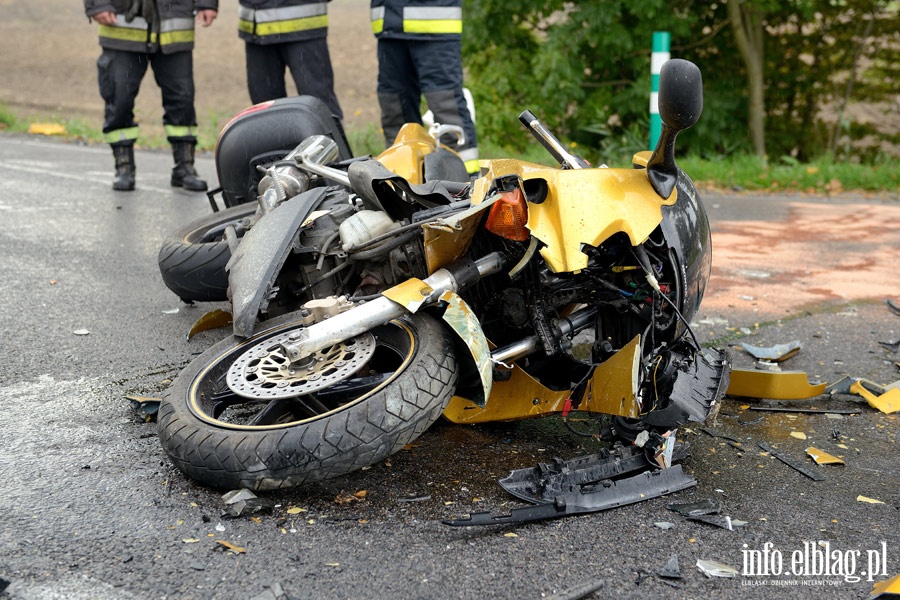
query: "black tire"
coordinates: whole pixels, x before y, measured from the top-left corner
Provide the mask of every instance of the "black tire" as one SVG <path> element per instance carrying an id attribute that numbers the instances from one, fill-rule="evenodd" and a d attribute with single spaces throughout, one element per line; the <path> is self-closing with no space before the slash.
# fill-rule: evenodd
<path id="1" fill-rule="evenodd" d="M 164 284 L 185 302 L 204 301 L 227 301 L 228 276 L 225 267 L 231 255 L 223 233 L 228 224 L 234 224 L 253 215 L 257 208 L 257 203 L 249 203 L 222 210 L 196 220 L 175 231 L 164 240 L 158 255 L 158 264 Z M 243 228 L 238 228 L 239 235 L 243 234 Z"/>
<path id="2" fill-rule="evenodd" d="M 184 369 L 163 397 L 157 417 L 160 444 L 176 466 L 190 478 L 215 488 L 265 490 L 288 488 L 307 482 L 337 477 L 382 460 L 417 438 L 441 415 L 454 392 L 458 376 L 457 363 L 449 333 L 431 316 L 414 314 L 375 329 L 376 350 L 365 366 L 351 377 L 320 392 L 272 402 L 246 400 L 230 391 L 225 379 L 230 366 L 250 348 L 260 348 L 259 343 L 302 327 L 295 312 L 269 321 L 273 326 L 244 341 L 231 337 L 213 346 Z M 358 396 L 338 389 L 365 384 L 371 386 Z M 300 414 L 319 401 L 319 412 Z M 250 412 L 263 420 L 248 425 Z M 383 377 L 373 388 L 368 380 Z M 260 411 L 264 404 L 271 412 Z"/>

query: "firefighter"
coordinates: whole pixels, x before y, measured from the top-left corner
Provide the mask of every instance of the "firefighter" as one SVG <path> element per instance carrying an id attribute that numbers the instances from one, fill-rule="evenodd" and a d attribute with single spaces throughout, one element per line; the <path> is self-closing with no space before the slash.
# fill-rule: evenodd
<path id="1" fill-rule="evenodd" d="M 218 0 L 84 0 L 85 11 L 88 17 L 98 23 L 102 53 L 97 63 L 100 94 L 105 102 L 103 134 L 113 151 L 115 162 L 114 190 L 129 191 L 135 189 L 135 167 L 133 147 L 138 135 L 138 126 L 133 115 L 134 103 L 142 80 L 149 64 L 162 91 L 163 123 L 167 138 L 172 147 L 175 164 L 171 176 L 171 185 L 193 191 L 205 191 L 208 185 L 198 175 L 194 167 L 196 132 L 192 52 L 194 41 L 194 18 L 204 26 L 210 26 L 217 15 Z"/>
<path id="2" fill-rule="evenodd" d="M 239 19 L 239 35 L 245 42 L 248 91 L 253 104 L 286 97 L 285 68 L 289 69 L 299 94 L 315 96 L 324 102 L 335 116 L 341 119 L 343 115 L 334 90 L 334 77 L 327 42 L 327 2 L 323 0 L 240 0 Z"/>
<path id="3" fill-rule="evenodd" d="M 478 153 L 474 121 L 468 109 L 462 86 L 463 78 L 461 47 L 462 17 L 462 0 L 371 0 L 371 24 L 377 39 L 378 70 L 377 89 L 381 112 L 381 120 L 387 145 L 391 145 L 404 122 L 422 123 L 420 104 L 422 95 L 438 124 L 462 126 L 465 134 L 465 144 L 449 144 L 463 159 L 470 175 L 478 172 Z"/>

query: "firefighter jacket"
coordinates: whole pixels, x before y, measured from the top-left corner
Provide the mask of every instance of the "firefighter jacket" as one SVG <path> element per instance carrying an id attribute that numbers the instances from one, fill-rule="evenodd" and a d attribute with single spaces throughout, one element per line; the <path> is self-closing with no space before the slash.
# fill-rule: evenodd
<path id="1" fill-rule="evenodd" d="M 134 52 L 153 53 L 159 50 L 166 54 L 194 49 L 194 10 L 218 10 L 218 0 L 144 0 L 150 8 L 155 4 L 156 11 L 150 11 L 154 16 L 149 20 L 143 16 L 134 16 L 129 23 L 126 16 L 135 5 L 135 0 L 84 0 L 85 11 L 88 17 L 107 11 L 116 12 L 117 22 L 115 26 L 99 25 L 100 45 L 105 48 Z"/>
<path id="2" fill-rule="evenodd" d="M 371 22 L 373 33 L 379 38 L 418 40 L 461 39 L 462 27 L 462 0 L 371 0 Z"/>
<path id="3" fill-rule="evenodd" d="M 239 36 L 250 44 L 270 44 L 301 41 L 326 37 L 328 22 L 326 0 L 240 0 L 239 17 Z"/>

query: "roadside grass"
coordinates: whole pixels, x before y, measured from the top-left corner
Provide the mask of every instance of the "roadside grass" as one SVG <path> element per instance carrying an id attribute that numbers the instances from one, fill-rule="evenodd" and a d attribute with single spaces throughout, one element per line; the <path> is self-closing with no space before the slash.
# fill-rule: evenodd
<path id="1" fill-rule="evenodd" d="M 678 164 L 703 189 L 731 191 L 784 192 L 803 192 L 834 195 L 844 191 L 885 192 L 891 194 L 900 193 L 900 168 L 896 167 L 897 158 L 883 155 L 866 164 L 833 161 L 829 156 L 807 163 L 801 163 L 789 156 L 767 161 L 753 155 L 739 154 L 710 159 L 693 156 L 678 157 Z M 0 131 L 27 133 L 34 124 L 51 122 L 63 125 L 66 133 L 61 136 L 88 144 L 103 144 L 100 125 L 83 118 L 20 117 L 0 103 Z M 357 156 L 378 154 L 384 147 L 380 127 L 370 125 L 348 128 L 346 132 L 350 146 Z M 553 161 L 545 150 L 534 142 L 523 152 L 510 152 L 502 146 L 481 140 L 478 145 L 481 158 L 514 157 L 539 164 L 552 165 Z M 232 116 L 211 111 L 199 119 L 198 136 L 198 150 L 210 152 L 214 149 L 219 133 Z M 161 125 L 142 124 L 138 147 L 166 149 L 168 145 Z M 630 157 L 616 157 L 610 166 L 629 167 Z"/>

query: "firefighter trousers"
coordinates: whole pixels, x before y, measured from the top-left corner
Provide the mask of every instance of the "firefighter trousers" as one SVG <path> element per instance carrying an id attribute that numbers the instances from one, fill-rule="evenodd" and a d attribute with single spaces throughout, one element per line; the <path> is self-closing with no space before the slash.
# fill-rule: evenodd
<path id="1" fill-rule="evenodd" d="M 194 91 L 192 51 L 185 51 L 168 54 L 157 52 L 149 54 L 104 48 L 97 63 L 100 94 L 105 102 L 103 133 L 105 141 L 113 145 L 132 145 L 137 137 L 138 127 L 134 117 L 134 104 L 143 78 L 149 65 L 153 71 L 155 79 L 161 90 L 163 110 L 163 123 L 168 140 L 196 143 L 196 115 L 194 105 Z"/>
<path id="2" fill-rule="evenodd" d="M 342 118 L 343 114 L 334 91 L 334 77 L 326 37 L 305 40 L 267 44 L 246 43 L 246 66 L 248 89 L 253 104 L 286 97 L 285 68 L 289 69 L 299 94 L 313 96 L 322 100 L 337 117 Z"/>
<path id="3" fill-rule="evenodd" d="M 382 117 L 382 124 L 387 144 L 392 143 L 403 124 L 409 122 L 422 123 L 420 105 L 423 94 L 436 123 L 463 127 L 467 142 L 456 150 L 463 150 L 477 147 L 475 129 L 462 90 L 463 76 L 461 56 L 461 42 L 457 40 L 442 40 L 426 41 L 380 38 L 377 49 L 379 65 L 377 88 Z"/>

